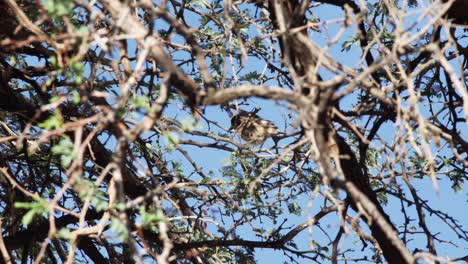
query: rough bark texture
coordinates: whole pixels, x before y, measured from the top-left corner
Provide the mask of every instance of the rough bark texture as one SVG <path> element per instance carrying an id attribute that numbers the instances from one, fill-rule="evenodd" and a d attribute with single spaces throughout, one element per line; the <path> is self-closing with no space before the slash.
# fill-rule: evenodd
<path id="1" fill-rule="evenodd" d="M 304 8 L 300 6 L 309 1 L 282 1 L 278 0 L 269 2 L 269 10 L 274 24 L 277 30 L 281 31 L 281 24 L 284 24 L 288 30 L 280 39 L 280 46 L 282 50 L 283 59 L 299 76 L 303 80 L 306 87 L 302 87 L 303 94 L 309 97 L 312 105 L 309 111 L 304 111 L 303 116 L 305 120 L 310 120 L 307 125 L 303 123 L 304 129 L 309 130 L 314 130 L 312 136 L 319 146 L 319 150 L 322 151 L 321 155 L 326 155 L 329 151 L 328 147 L 332 144 L 330 135 L 334 132 L 330 115 L 332 109 L 335 105 L 331 99 L 332 92 L 330 88 L 325 92 L 318 87 L 308 86 L 320 79 L 314 77 L 313 71 L 315 67 L 317 51 L 311 50 L 300 36 L 309 38 L 307 34 L 307 30 L 303 30 L 295 34 L 288 33 L 298 27 L 306 26 L 303 12 Z M 344 157 L 340 159 L 340 164 L 346 180 L 354 184 L 374 205 L 390 227 L 394 230 L 396 229 L 383 209 L 370 185 L 366 169 L 363 164 L 358 162 L 348 143 L 339 135 L 335 133 L 334 137 L 338 144 L 340 155 Z M 369 219 L 363 215 L 361 217 L 364 222 L 368 224 L 372 234 L 378 242 L 388 263 L 409 263 L 408 255 L 395 245 L 394 240 L 396 238 L 389 237 L 375 219 Z M 349 196 L 353 209 L 359 211 L 358 204 L 361 202 Z M 283 14 L 284 21 L 279 21 L 278 10 L 277 6 L 281 6 Z M 330 170 L 324 170 L 326 174 Z M 326 175 L 322 177 L 330 177 Z"/>

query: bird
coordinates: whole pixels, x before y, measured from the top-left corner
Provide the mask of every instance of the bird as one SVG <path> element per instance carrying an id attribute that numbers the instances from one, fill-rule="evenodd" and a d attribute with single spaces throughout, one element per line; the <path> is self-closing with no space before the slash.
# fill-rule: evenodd
<path id="1" fill-rule="evenodd" d="M 258 116 L 255 111 L 253 112 L 247 112 L 241 110 L 238 114 L 233 116 L 231 119 L 231 126 L 229 130 L 234 131 L 239 134 L 242 139 L 249 143 L 254 145 L 258 145 L 263 144 L 270 136 L 276 143 L 277 139 L 276 136 L 280 133 L 275 125 L 271 121 L 265 120 Z"/>

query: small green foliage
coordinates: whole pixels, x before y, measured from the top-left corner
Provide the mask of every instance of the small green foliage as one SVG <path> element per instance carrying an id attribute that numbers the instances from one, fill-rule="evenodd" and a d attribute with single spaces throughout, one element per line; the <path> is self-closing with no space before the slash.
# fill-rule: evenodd
<path id="1" fill-rule="evenodd" d="M 71 96 L 72 94 L 72 103 L 76 105 L 80 103 L 81 97 L 80 99 L 80 94 L 76 91 L 72 91 Z"/>
<path id="2" fill-rule="evenodd" d="M 205 2 L 200 0 L 193 0 L 195 1 L 191 1 L 189 2 L 192 7 L 199 8 L 205 8 L 206 6 Z"/>
<path id="3" fill-rule="evenodd" d="M 71 233 L 70 229 L 66 228 L 61 228 L 55 235 L 56 238 L 64 239 L 66 240 L 70 240 L 71 238 Z"/>
<path id="4" fill-rule="evenodd" d="M 65 15 L 71 15 L 74 7 L 74 2 L 71 0 L 43 0 L 43 5 L 44 7 L 51 16 L 55 18 L 58 18 Z"/>
<path id="5" fill-rule="evenodd" d="M 167 149 L 172 151 L 179 142 L 179 138 L 177 134 L 171 131 L 167 131 L 163 133 L 163 136 L 167 144 Z"/>
<path id="6" fill-rule="evenodd" d="M 378 164 L 378 162 L 377 162 L 380 155 L 380 152 L 375 149 L 370 147 L 367 152 L 367 157 L 366 161 L 367 165 L 371 168 L 375 168 Z"/>
<path id="7" fill-rule="evenodd" d="M 231 166 L 233 165 L 229 166 L 223 166 L 220 171 L 221 171 L 221 174 L 226 177 L 232 178 L 234 185 L 237 185 L 237 183 L 239 179 L 242 175 L 239 171 L 236 170 L 235 166 Z"/>
<path id="8" fill-rule="evenodd" d="M 57 57 L 55 56 L 50 56 L 49 61 L 53 69 L 57 69 L 59 68 L 58 61 Z"/>
<path id="9" fill-rule="evenodd" d="M 341 51 L 343 52 L 344 51 L 350 51 L 351 48 L 355 45 L 359 45 L 359 41 L 360 42 L 358 37 L 354 37 L 353 39 L 346 41 L 343 42 L 342 45 Z"/>
<path id="10" fill-rule="evenodd" d="M 46 84 L 46 86 L 51 86 L 56 80 L 57 79 L 56 76 L 51 76 L 47 79 Z"/>
<path id="11" fill-rule="evenodd" d="M 51 102 L 49 103 L 55 103 L 59 101 L 60 99 L 60 97 L 58 96 L 55 96 L 51 97 L 49 101 Z"/>
<path id="12" fill-rule="evenodd" d="M 192 117 L 188 117 L 181 121 L 182 128 L 185 132 L 189 132 L 195 130 L 195 129 L 199 129 L 203 128 L 201 124 L 197 123 L 197 120 Z"/>
<path id="13" fill-rule="evenodd" d="M 94 182 L 81 178 L 77 178 L 75 185 L 77 185 L 75 187 L 78 191 L 78 193 L 81 199 L 86 200 L 90 199 L 91 204 L 95 207 L 97 211 L 103 211 L 108 209 L 109 205 L 107 201 L 106 200 L 106 194 L 97 187 L 94 183 Z"/>
<path id="14" fill-rule="evenodd" d="M 382 43 L 384 43 L 386 47 L 391 48 L 393 48 L 392 47 L 394 43 L 395 35 L 392 33 L 387 31 L 383 31 L 381 35 L 381 39 Z"/>
<path id="15" fill-rule="evenodd" d="M 120 219 L 116 217 L 112 217 L 111 220 L 110 229 L 111 229 L 117 233 L 117 236 L 120 240 L 125 241 L 128 239 L 129 235 L 129 231 L 125 223 Z"/>
<path id="16" fill-rule="evenodd" d="M 76 31 L 78 33 L 84 35 L 89 33 L 89 29 L 85 26 L 84 25 L 80 25 Z"/>
<path id="17" fill-rule="evenodd" d="M 16 57 L 15 56 L 11 56 L 10 58 L 9 56 L 9 63 L 14 66 L 18 61 Z"/>
<path id="18" fill-rule="evenodd" d="M 151 212 L 147 212 L 145 207 L 141 205 L 139 209 L 141 218 L 141 223 L 143 227 L 148 228 L 156 232 L 158 228 L 156 224 L 157 224 L 166 220 L 165 216 L 159 210 L 155 213 Z"/>
<path id="19" fill-rule="evenodd" d="M 377 198 L 380 203 L 385 206 L 388 204 L 388 197 L 386 193 L 384 192 L 377 192 Z"/>
<path id="20" fill-rule="evenodd" d="M 448 174 L 449 176 L 449 178 L 452 182 L 452 189 L 456 192 L 460 192 L 463 190 L 463 186 L 466 175 L 465 173 L 461 173 L 460 171 L 452 171 Z"/>
<path id="21" fill-rule="evenodd" d="M 388 203 L 388 199 L 387 195 L 385 191 L 380 191 L 376 193 L 378 201 L 383 205 L 387 205 Z M 371 180 L 370 183 L 371 187 L 375 190 L 378 189 L 385 190 L 385 186 L 380 183 L 379 181 L 375 180 Z"/>
<path id="22" fill-rule="evenodd" d="M 235 260 L 231 263 L 253 264 L 258 262 L 255 259 L 254 254 L 252 249 L 247 249 L 245 250 L 236 250 L 234 254 Z"/>
<path id="23" fill-rule="evenodd" d="M 178 176 L 182 176 L 183 178 L 184 174 L 184 170 L 182 168 L 182 164 L 179 162 L 171 161 L 170 163 L 172 166 L 172 170 L 170 170 Z"/>
<path id="24" fill-rule="evenodd" d="M 124 211 L 126 208 L 124 203 L 113 203 L 110 208 L 113 209 L 120 211 Z"/>
<path id="25" fill-rule="evenodd" d="M 130 98 L 129 101 L 130 107 L 134 109 L 140 109 L 146 112 L 150 111 L 151 108 L 149 102 L 150 101 L 149 97 L 142 95 L 140 96 L 135 96 Z"/>
<path id="26" fill-rule="evenodd" d="M 414 152 L 412 152 L 412 157 L 411 155 L 410 160 L 411 162 L 409 166 L 408 165 L 409 170 L 415 170 L 419 171 L 423 170 L 426 165 L 428 161 L 425 156 L 418 156 L 418 154 Z M 419 145 L 419 144 L 417 141 L 416 143 Z"/>
<path id="27" fill-rule="evenodd" d="M 80 84 L 83 82 L 84 76 L 84 71 L 85 67 L 83 63 L 80 61 L 74 61 L 68 66 L 70 66 L 68 71 L 66 71 L 66 75 L 68 79 L 70 79 L 74 82 L 78 84 Z"/>
<path id="28" fill-rule="evenodd" d="M 55 129 L 60 129 L 63 124 L 63 119 L 61 115 L 58 111 L 56 111 L 51 115 L 44 121 L 38 124 L 40 128 L 42 128 L 48 131 Z"/>
<path id="29" fill-rule="evenodd" d="M 14 207 L 20 209 L 28 209 L 28 212 L 23 216 L 22 220 L 22 224 L 27 226 L 31 223 L 36 215 L 44 215 L 44 216 L 48 213 L 49 209 L 48 203 L 46 201 L 39 197 L 35 197 L 33 202 L 15 202 Z"/>
<path id="30" fill-rule="evenodd" d="M 85 70 L 85 64 L 77 59 L 77 57 L 73 57 L 69 60 L 67 65 L 60 65 L 58 60 L 56 56 L 50 56 L 49 61 L 54 71 L 50 72 L 49 78 L 46 83 L 47 86 L 51 86 L 55 80 L 65 78 L 68 80 L 77 84 L 81 84 L 84 80 Z"/>
<path id="31" fill-rule="evenodd" d="M 252 71 L 240 77 L 240 80 L 248 82 L 253 82 L 255 83 L 259 81 L 261 76 L 261 74 L 255 71 Z"/>
<path id="32" fill-rule="evenodd" d="M 297 201 L 294 201 L 290 203 L 289 202 L 287 206 L 288 208 L 289 213 L 291 213 L 299 216 L 300 215 L 302 214 L 302 211 Z"/>
<path id="33" fill-rule="evenodd" d="M 52 147 L 52 153 L 55 155 L 60 155 L 60 159 L 62 167 L 68 167 L 75 156 L 74 153 L 74 144 L 70 141 L 69 137 L 61 139 L 58 144 Z"/>
<path id="34" fill-rule="evenodd" d="M 216 254 L 219 259 L 220 259 L 222 263 L 231 263 L 232 261 L 232 254 L 228 251 L 223 248 L 217 248 L 218 250 L 217 254 Z"/>

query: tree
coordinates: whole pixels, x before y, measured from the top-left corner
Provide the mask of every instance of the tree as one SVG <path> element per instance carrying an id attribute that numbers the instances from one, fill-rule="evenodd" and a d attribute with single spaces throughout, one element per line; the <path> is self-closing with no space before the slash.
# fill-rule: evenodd
<path id="1" fill-rule="evenodd" d="M 0 194 L 2 237 L 0 244 L 2 262 L 71 263 L 75 262 L 116 263 L 255 263 L 260 250 L 280 251 L 287 262 L 346 263 L 350 262 L 401 263 L 441 263 L 467 259 L 459 249 L 468 241 L 467 221 L 452 215 L 449 207 L 436 207 L 434 197 L 442 194 L 462 208 L 466 201 L 459 201 L 467 175 L 466 119 L 468 115 L 466 17 L 461 11 L 468 1 L 338 1 L 278 0 L 262 1 L 176 0 L 162 1 L 6 0 L 1 2 L 0 77 Z M 260 145 L 249 144 L 229 128 L 231 117 L 243 111 L 273 121 L 281 132 Z"/>

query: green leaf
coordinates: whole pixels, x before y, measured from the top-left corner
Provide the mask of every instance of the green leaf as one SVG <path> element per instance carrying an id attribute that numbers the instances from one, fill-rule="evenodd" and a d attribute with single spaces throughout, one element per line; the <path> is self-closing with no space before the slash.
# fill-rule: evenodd
<path id="1" fill-rule="evenodd" d="M 192 117 L 189 117 L 181 121 L 182 128 L 185 132 L 189 132 L 195 130 L 195 129 L 199 129 L 203 128 L 201 124 L 197 123 L 197 120 Z"/>
<path id="2" fill-rule="evenodd" d="M 56 111 L 52 115 L 48 117 L 45 121 L 38 124 L 40 128 L 42 128 L 48 131 L 60 128 L 63 124 L 63 119 L 61 115 Z"/>
<path id="3" fill-rule="evenodd" d="M 143 226 L 147 227 L 151 227 L 153 224 L 165 221 L 166 219 L 163 214 L 159 211 L 158 211 L 154 213 L 147 212 L 145 207 L 143 206 L 142 205 L 139 209 L 141 217 L 141 222 Z"/>
<path id="4" fill-rule="evenodd" d="M 77 91 L 73 91 L 72 94 L 72 100 L 73 104 L 77 105 L 78 104 L 79 104 L 81 99 L 80 95 Z"/>
<path id="5" fill-rule="evenodd" d="M 32 221 L 37 213 L 35 210 L 31 210 L 29 211 L 23 216 L 22 220 L 22 224 L 28 226 Z"/>
<path id="6" fill-rule="evenodd" d="M 29 202 L 15 202 L 14 204 L 15 208 L 24 209 L 29 209 L 34 207 L 33 203 Z"/>
<path id="7" fill-rule="evenodd" d="M 33 202 L 16 202 L 14 205 L 15 208 L 24 209 L 29 209 L 27 213 L 23 216 L 22 220 L 22 224 L 26 225 L 26 226 L 30 224 L 34 219 L 36 215 L 47 214 L 49 210 L 48 205 L 46 201 L 39 197 L 35 197 L 35 201 Z"/>
<path id="8" fill-rule="evenodd" d="M 98 198 L 94 198 L 93 200 L 92 198 L 92 203 L 96 208 L 96 210 L 100 212 L 100 211 L 104 211 L 108 209 L 109 207 L 109 206 L 108 202 L 107 202 L 102 199 Z"/>
<path id="9" fill-rule="evenodd" d="M 291 203 L 288 203 L 288 210 L 289 212 L 294 214 L 297 215 L 301 215 L 302 212 L 301 211 L 299 204 L 295 201 Z"/>
<path id="10" fill-rule="evenodd" d="M 128 239 L 129 233 L 129 232 L 124 222 L 122 222 L 119 218 L 113 217 L 112 216 L 111 221 L 110 228 L 116 232 L 118 237 L 120 240 L 125 241 Z"/>
<path id="11" fill-rule="evenodd" d="M 194 7 L 205 8 L 206 6 L 204 2 L 200 0 L 194 0 L 196 1 L 191 1 L 190 4 L 191 5 Z"/>
<path id="12" fill-rule="evenodd" d="M 110 207 L 113 209 L 119 210 L 122 211 L 126 209 L 125 206 L 125 204 L 121 203 L 115 203 Z"/>
<path id="13" fill-rule="evenodd" d="M 84 76 L 84 71 L 85 67 L 83 63 L 83 62 L 74 60 L 72 63 L 71 63 L 69 68 L 67 72 L 66 70 L 66 76 L 74 82 L 78 84 L 80 84 L 83 82 Z"/>
<path id="14" fill-rule="evenodd" d="M 56 69 L 58 68 L 58 60 L 56 56 L 50 56 L 50 63 L 53 68 Z"/>
<path id="15" fill-rule="evenodd" d="M 139 108 L 145 111 L 150 111 L 151 109 L 149 102 L 150 101 L 149 97 L 145 96 L 136 96 L 130 98 L 129 103 L 132 108 Z"/>
<path id="16" fill-rule="evenodd" d="M 71 15 L 74 7 L 74 2 L 71 0 L 43 0 L 43 5 L 44 7 L 51 16 L 55 18 L 58 18 L 65 15 Z"/>
<path id="17" fill-rule="evenodd" d="M 75 157 L 74 151 L 74 145 L 70 140 L 69 138 L 63 138 L 57 145 L 53 146 L 51 150 L 54 155 L 60 155 L 61 166 L 68 167 L 72 161 Z"/>
<path id="18" fill-rule="evenodd" d="M 169 131 L 170 132 L 164 132 L 163 134 L 165 141 L 166 139 L 167 145 L 168 150 L 173 150 L 176 144 L 177 146 L 179 142 L 179 138 L 177 134 L 173 132 Z"/>
<path id="19" fill-rule="evenodd" d="M 61 228 L 55 235 L 55 237 L 67 240 L 70 240 L 71 237 L 71 233 L 70 229 L 66 228 Z"/>

